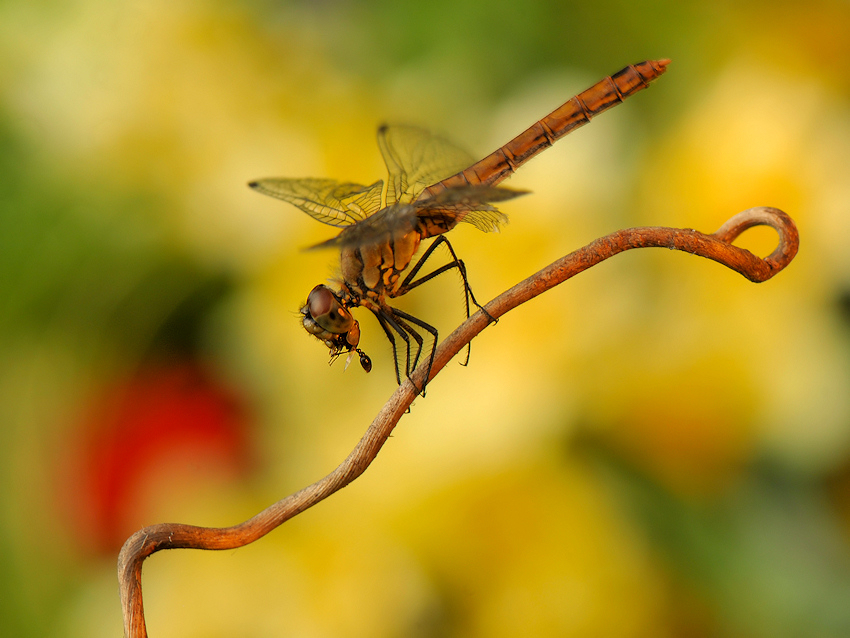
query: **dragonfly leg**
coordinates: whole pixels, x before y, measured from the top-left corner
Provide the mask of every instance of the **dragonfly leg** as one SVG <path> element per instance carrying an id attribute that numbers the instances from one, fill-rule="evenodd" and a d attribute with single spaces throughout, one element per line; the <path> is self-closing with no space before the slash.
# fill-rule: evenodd
<path id="1" fill-rule="evenodd" d="M 421 390 L 417 388 L 417 391 L 424 396 L 425 392 L 425 387 L 428 382 L 433 364 L 438 343 L 438 332 L 435 327 L 415 317 L 395 308 L 391 308 L 394 314 L 397 322 L 406 329 L 409 333 L 416 341 L 418 345 L 418 349 L 414 359 L 412 368 L 408 373 L 408 378 L 410 377 L 410 373 L 418 364 L 422 353 L 424 342 L 421 335 L 409 324 L 412 324 L 428 332 L 432 337 L 431 349 L 428 358 L 428 365 Z"/>
<path id="2" fill-rule="evenodd" d="M 439 235 L 426 250 L 402 282 L 398 290 L 393 293 L 394 297 L 400 296 L 441 274 L 455 268 L 459 271 L 467 298 L 466 303 L 467 319 L 470 315 L 469 310 L 469 299 L 489 317 L 491 321 L 496 322 L 496 318 L 492 317 L 476 299 L 469 283 L 464 262 L 458 258 L 449 240 L 443 235 Z M 417 279 L 414 279 L 424 265 L 427 259 L 431 257 L 435 249 L 441 244 L 445 244 L 451 255 L 452 261 Z"/>
<path id="3" fill-rule="evenodd" d="M 437 342 L 438 333 L 434 327 L 404 312 L 389 306 L 385 306 L 378 310 L 372 310 L 390 342 L 393 349 L 396 377 L 399 384 L 401 383 L 401 366 L 399 362 L 398 346 L 395 335 L 399 335 L 405 342 L 405 352 L 404 375 L 410 380 L 411 374 L 420 361 L 424 347 L 424 340 L 422 336 L 414 326 L 419 327 L 433 336 L 427 374 L 430 375 L 431 367 L 433 363 Z M 424 383 L 422 389 L 416 388 L 417 392 L 424 395 Z M 414 355 L 411 337 L 415 343 L 416 350 Z"/>
<path id="4" fill-rule="evenodd" d="M 382 315 L 380 312 L 372 311 L 381 326 L 392 346 L 395 371 L 397 382 L 397 384 L 401 385 L 401 380 L 398 362 L 398 351 L 396 341 L 392 330 L 387 320 Z"/>
<path id="5" fill-rule="evenodd" d="M 426 250 L 404 279 L 398 290 L 394 292 L 392 296 L 401 296 L 420 285 L 449 270 L 456 268 L 460 274 L 464 288 L 466 318 L 470 318 L 470 299 L 481 310 L 485 313 L 491 322 L 496 323 L 498 320 L 490 315 L 487 311 L 476 299 L 470 287 L 464 262 L 458 258 L 448 239 L 443 235 L 439 235 Z M 429 257 L 433 254 L 434 250 L 441 244 L 445 244 L 451 255 L 452 261 L 417 279 L 416 277 Z M 467 353 L 466 358 L 462 365 L 468 365 L 471 349 L 471 342 L 467 347 Z"/>
<path id="6" fill-rule="evenodd" d="M 410 378 L 411 373 L 416 366 L 421 355 L 424 341 L 420 334 L 404 321 L 397 310 L 388 306 L 374 312 L 392 345 L 393 350 L 397 382 L 401 384 L 401 369 L 399 363 L 398 350 L 393 331 L 405 341 L 405 377 Z M 416 342 L 417 348 L 415 356 L 411 362 L 412 349 L 410 337 Z M 405 318 L 410 316 L 405 313 L 401 313 Z"/>

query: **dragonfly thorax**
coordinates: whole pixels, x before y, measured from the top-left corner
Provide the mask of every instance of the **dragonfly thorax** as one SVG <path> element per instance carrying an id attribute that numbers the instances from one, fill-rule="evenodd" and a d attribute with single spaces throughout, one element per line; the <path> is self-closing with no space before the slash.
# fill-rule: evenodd
<path id="1" fill-rule="evenodd" d="M 409 265 L 420 244 L 421 236 L 417 230 L 405 231 L 398 229 L 387 233 L 383 241 L 369 243 L 362 245 L 342 248 L 340 255 L 340 264 L 342 277 L 347 287 L 357 296 L 381 302 L 385 294 L 393 298 L 400 281 L 400 275 Z"/>

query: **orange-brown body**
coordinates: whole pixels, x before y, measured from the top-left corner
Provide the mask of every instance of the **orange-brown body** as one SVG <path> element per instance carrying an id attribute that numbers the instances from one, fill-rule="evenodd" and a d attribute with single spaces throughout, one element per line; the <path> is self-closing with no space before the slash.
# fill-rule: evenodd
<path id="1" fill-rule="evenodd" d="M 631 95 L 645 88 L 665 71 L 668 60 L 642 62 L 629 66 L 612 76 L 607 77 L 576 96 L 488 156 L 462 171 L 426 188 L 416 201 L 422 202 L 448 189 L 479 184 L 494 186 L 510 176 L 523 164 L 573 130 L 589 122 L 592 117 L 618 104 Z M 387 232 L 385 241 L 361 246 L 343 247 L 341 251 L 341 275 L 348 292 L 364 305 L 382 304 L 385 296 L 394 297 L 402 280 L 401 273 L 408 267 L 422 240 L 449 231 L 463 218 L 459 215 L 442 216 L 429 209 L 429 214 L 418 218 L 415 229 L 400 228 Z M 379 216 L 386 213 L 386 207 L 374 215 Z"/>
<path id="2" fill-rule="evenodd" d="M 271 178 L 250 183 L 251 187 L 294 204 L 318 220 L 344 229 L 334 238 L 319 246 L 340 248 L 341 286 L 336 293 L 325 285 L 315 286 L 302 310 L 304 328 L 328 345 L 333 359 L 343 353 L 359 353 L 364 369 L 372 369 L 367 356 L 357 348 L 360 337 L 359 325 L 349 310 L 362 305 L 373 312 L 398 355 L 394 334 L 404 340 L 407 354 L 405 372 L 408 376 L 418 361 L 424 344 L 420 329 L 432 334 L 431 358 L 433 362 L 437 336 L 436 328 L 388 304 L 386 299 L 402 296 L 415 287 L 455 267 L 463 277 L 468 315 L 470 298 L 477 305 L 467 282 L 465 268 L 443 235 L 464 220 L 485 231 L 494 230 L 506 219 L 491 203 L 509 199 L 522 193 L 495 187 L 527 161 L 591 119 L 646 87 L 666 70 L 668 59 L 633 64 L 597 83 L 573 98 L 483 159 L 446 178 L 428 184 L 451 171 L 435 172 L 427 161 L 428 140 L 419 136 L 414 154 L 394 145 L 386 126 L 379 130 L 378 141 L 389 175 L 384 205 L 381 209 L 381 181 L 368 186 L 332 180 Z M 439 244 L 445 244 L 453 260 L 423 276 L 419 274 L 424 263 Z M 423 239 L 437 236 L 412 268 L 407 271 Z M 411 358 L 411 338 L 419 347 Z M 441 153 L 450 152 L 449 147 L 440 146 Z M 398 357 L 395 371 L 400 381 Z"/>

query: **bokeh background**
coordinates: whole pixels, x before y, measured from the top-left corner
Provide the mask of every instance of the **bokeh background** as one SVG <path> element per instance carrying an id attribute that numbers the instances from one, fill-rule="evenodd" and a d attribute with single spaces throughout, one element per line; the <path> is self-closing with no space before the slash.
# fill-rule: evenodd
<path id="1" fill-rule="evenodd" d="M 327 350 L 301 330 L 296 314 L 309 288 L 334 276 L 334 254 L 300 250 L 334 234 L 293 208 L 250 191 L 245 182 L 262 176 L 324 176 L 367 183 L 385 176 L 373 135 L 386 121 L 426 125 L 482 156 L 600 78 L 643 59 L 670 57 L 673 63 L 660 81 L 523 167 L 509 184 L 535 193 L 504 206 L 512 221 L 498 236 L 460 227 L 451 234 L 479 300 L 487 300 L 565 253 L 621 226 L 670 225 L 712 231 L 740 210 L 764 204 L 790 212 L 801 228 L 801 252 L 786 272 L 759 286 L 711 262 L 668 251 L 636 251 L 619 256 L 511 313 L 476 339 L 468 368 L 451 362 L 403 420 L 373 466 L 357 482 L 250 547 L 222 553 L 164 552 L 146 562 L 143 581 L 149 632 L 157 638 L 179 637 L 818 636 L 850 636 L 850 47 L 850 4 L 843 0 L 720 2 L 512 0 L 392 1 L 6 0 L 0 14 L 0 634 L 19 637 L 121 635 L 115 560 L 124 538 L 143 525 L 172 521 L 214 526 L 231 525 L 326 474 L 346 456 L 395 386 L 389 348 L 368 312 L 360 316 L 373 373 L 327 365 Z M 460 284 L 449 275 L 405 301 L 403 307 L 448 331 L 462 316 Z M 774 248 L 774 232 L 755 229 L 738 242 L 763 256 Z"/>

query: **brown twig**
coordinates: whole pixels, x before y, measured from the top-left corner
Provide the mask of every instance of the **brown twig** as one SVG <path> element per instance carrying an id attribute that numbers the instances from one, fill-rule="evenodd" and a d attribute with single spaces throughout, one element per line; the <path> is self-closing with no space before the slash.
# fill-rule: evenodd
<path id="1" fill-rule="evenodd" d="M 430 375 L 431 379 L 467 344 L 494 319 L 558 284 L 612 256 L 632 248 L 661 247 L 684 251 L 714 260 L 738 272 L 753 282 L 765 282 L 789 264 L 798 250 L 798 232 L 792 219 L 781 210 L 770 208 L 753 208 L 734 216 L 713 234 L 707 235 L 694 230 L 654 227 L 626 229 L 601 238 L 553 263 L 497 297 L 485 306 L 487 313 L 479 311 L 460 326 L 438 347 Z M 153 553 L 165 549 L 186 548 L 216 550 L 237 548 L 254 542 L 286 521 L 331 495 L 360 476 L 375 458 L 401 417 L 418 395 L 410 379 L 395 391 L 349 456 L 330 474 L 313 484 L 283 499 L 241 524 L 226 528 L 209 528 L 180 524 L 159 524 L 139 530 L 126 541 L 119 555 L 118 572 L 126 638 L 142 638 L 147 636 L 143 612 L 141 573 L 143 561 Z M 755 225 L 769 225 L 779 233 L 779 246 L 767 257 L 762 259 L 730 243 L 745 230 Z M 427 365 L 427 360 L 412 374 L 412 381 L 420 388 Z"/>

